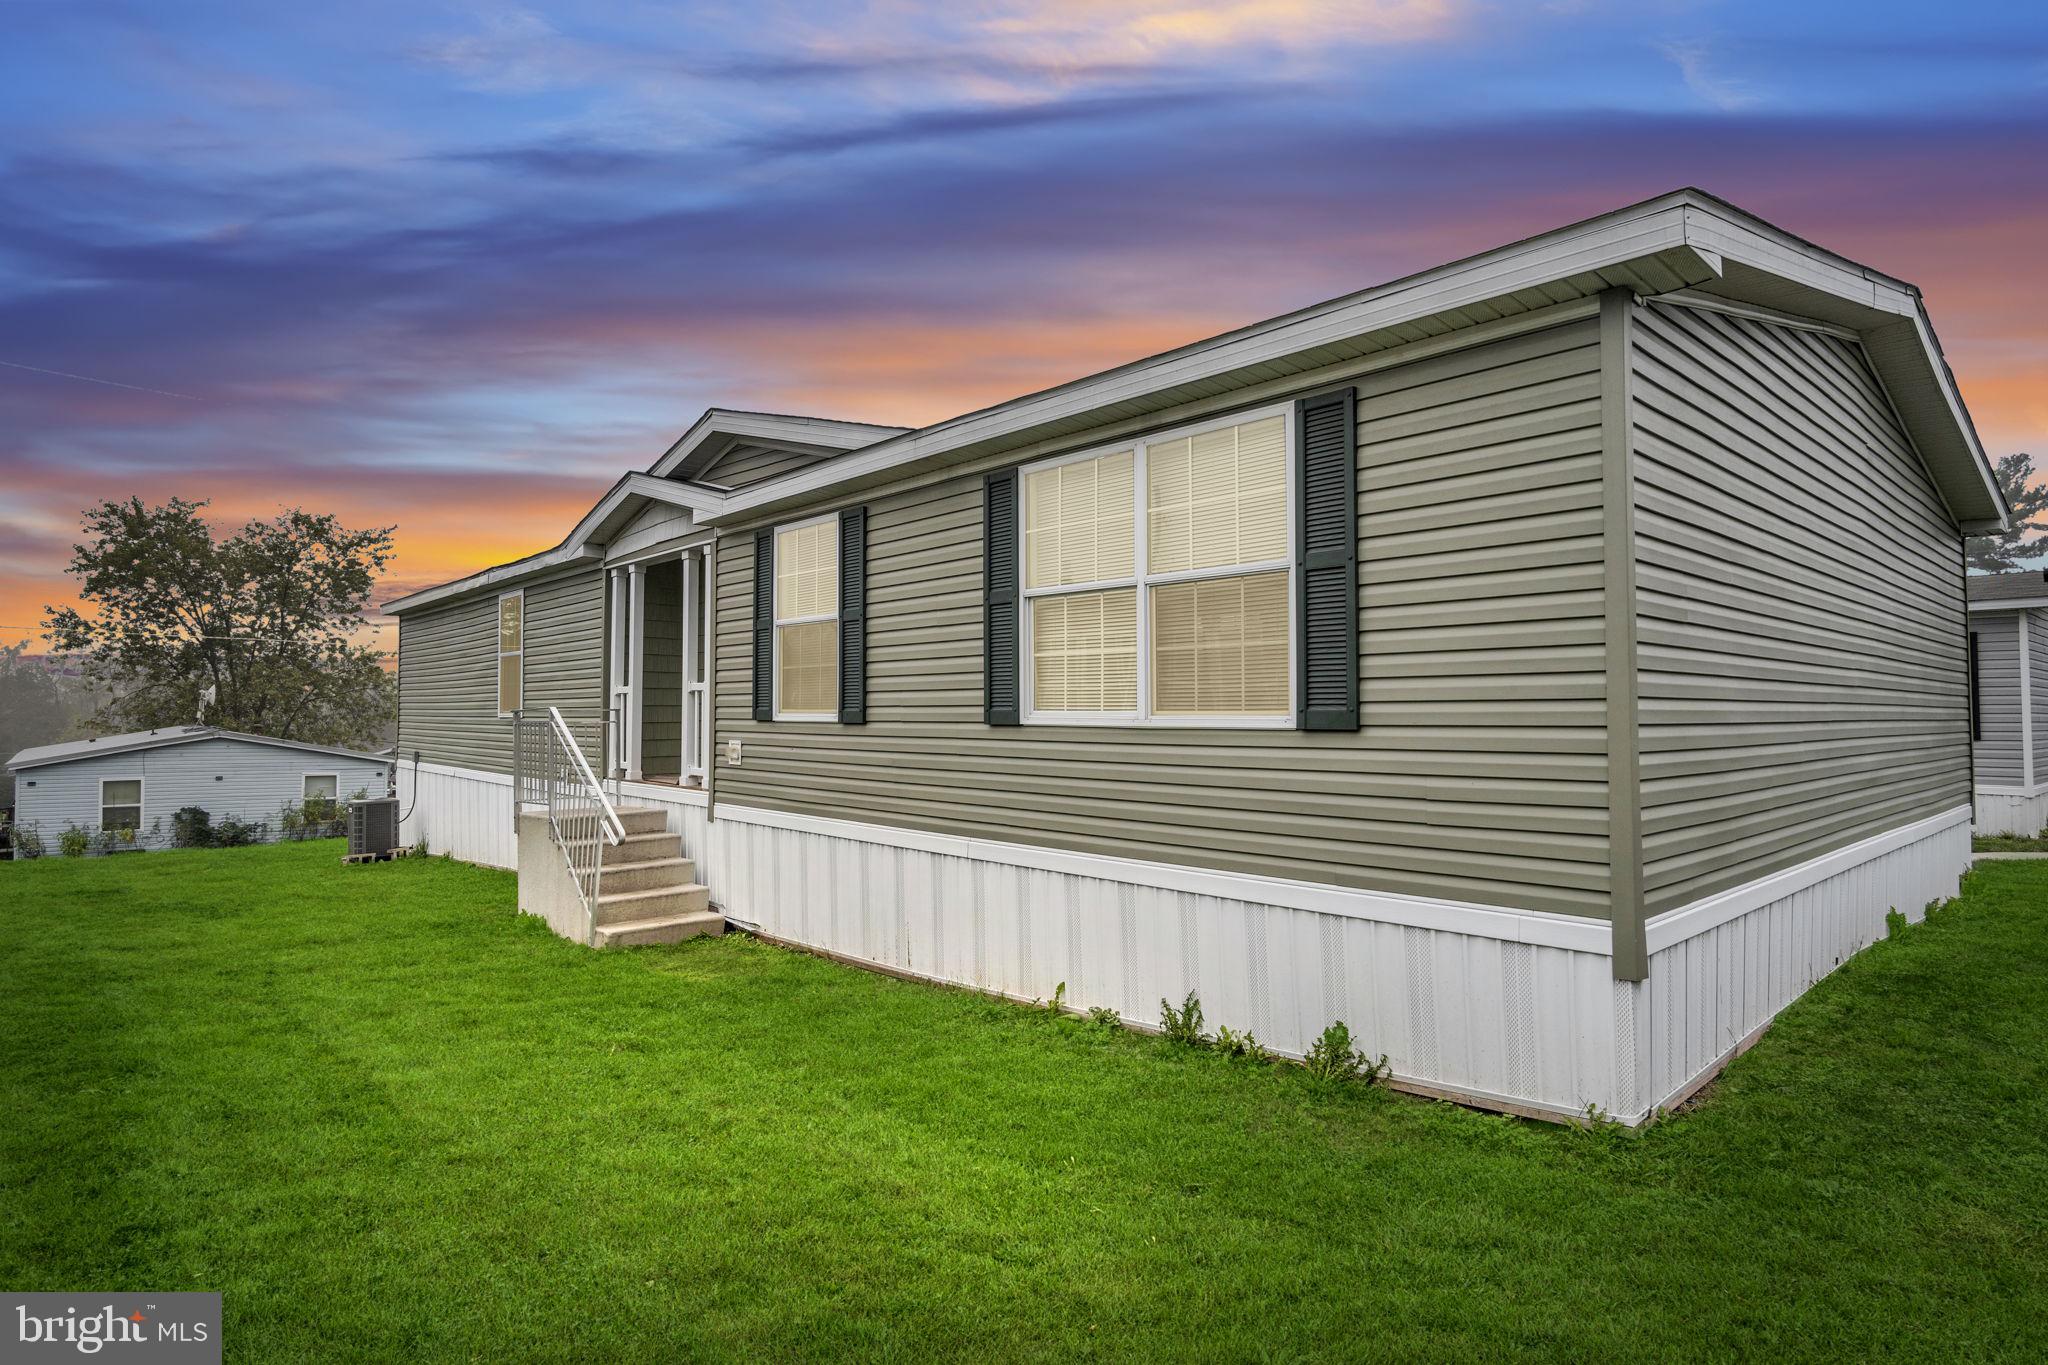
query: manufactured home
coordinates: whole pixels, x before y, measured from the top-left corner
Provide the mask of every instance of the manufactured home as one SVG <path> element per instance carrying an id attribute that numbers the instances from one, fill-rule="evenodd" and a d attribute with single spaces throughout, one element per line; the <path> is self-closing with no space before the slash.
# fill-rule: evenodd
<path id="1" fill-rule="evenodd" d="M 916 430 L 719 408 L 610 490 L 557 547 L 388 604 L 401 621 L 399 775 L 409 841 L 520 871 L 522 905 L 583 942 L 673 937 L 714 918 L 889 971 L 1013 995 L 1111 1007 L 1141 1025 L 1192 989 L 1208 1015 L 1296 1056 L 1339 1018 L 1405 1087 L 1520 1113 L 1641 1118 L 1689 1093 L 1817 978 L 1958 884 L 1972 832 L 1971 725 L 1962 536 L 2005 526 L 2005 506 L 1915 289 L 1690 189 Z"/>
<path id="2" fill-rule="evenodd" d="M 77 740 L 22 750 L 7 761 L 16 782 L 16 837 L 18 842 L 55 854 L 67 829 L 94 851 L 164 848 L 179 840 L 178 812 L 194 808 L 206 811 L 206 830 L 233 821 L 246 827 L 253 840 L 276 839 L 309 811 L 319 816 L 355 794 L 383 795 L 389 788 L 390 761 L 375 755 L 192 724 Z M 187 840 L 199 825 L 187 816 Z"/>
<path id="3" fill-rule="evenodd" d="M 1968 583 L 1969 645 L 1972 743 L 1977 833 L 2037 835 L 2048 825 L 2048 570 L 1970 576 Z"/>

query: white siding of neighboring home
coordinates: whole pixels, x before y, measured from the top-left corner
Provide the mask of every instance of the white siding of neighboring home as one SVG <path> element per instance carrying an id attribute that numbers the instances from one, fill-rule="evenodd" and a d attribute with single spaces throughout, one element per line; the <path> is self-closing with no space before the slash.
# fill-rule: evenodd
<path id="1" fill-rule="evenodd" d="M 35 830 L 51 853 L 58 837 L 69 825 L 95 830 L 100 824 L 101 782 L 139 779 L 143 782 L 142 843 L 167 843 L 175 811 L 190 805 L 207 809 L 215 826 L 229 817 L 249 823 L 267 823 L 274 838 L 283 808 L 301 804 L 306 774 L 337 774 L 339 794 L 344 799 L 360 789 L 374 796 L 386 791 L 388 767 L 382 760 L 351 758 L 221 738 L 93 756 L 23 770 L 17 774 L 17 821 L 25 828 Z M 148 837 L 153 826 L 161 823 L 156 840 Z"/>
<path id="2" fill-rule="evenodd" d="M 1984 613 L 1972 617 L 1971 628 L 1978 638 L 1978 703 L 1982 738 L 1972 745 L 1976 784 L 1980 787 L 2016 789 L 2023 785 L 2022 730 L 2020 695 L 2019 613 Z"/>

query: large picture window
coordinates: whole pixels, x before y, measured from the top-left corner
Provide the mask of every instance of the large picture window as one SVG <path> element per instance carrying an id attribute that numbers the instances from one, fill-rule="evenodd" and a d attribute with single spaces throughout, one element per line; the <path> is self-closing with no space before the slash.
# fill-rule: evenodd
<path id="1" fill-rule="evenodd" d="M 1293 572 L 1289 445 L 1291 409 L 1280 409 L 1025 468 L 1021 473 L 1027 720 L 1039 723 L 1122 723 L 1280 725 L 1293 724 Z"/>
<path id="2" fill-rule="evenodd" d="M 498 711 L 501 716 L 508 716 L 521 709 L 523 702 L 523 592 L 514 591 L 498 598 L 497 632 L 497 681 Z"/>
<path id="3" fill-rule="evenodd" d="M 775 718 L 791 720 L 837 720 L 839 703 L 838 654 L 839 629 L 838 518 L 829 516 L 776 529 L 774 547 L 774 584 Z"/>

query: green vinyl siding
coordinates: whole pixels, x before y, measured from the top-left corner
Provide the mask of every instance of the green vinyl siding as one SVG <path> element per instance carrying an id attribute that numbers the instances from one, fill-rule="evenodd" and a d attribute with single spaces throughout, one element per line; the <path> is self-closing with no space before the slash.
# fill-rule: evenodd
<path id="1" fill-rule="evenodd" d="M 423 761 L 498 772 L 511 771 L 511 721 L 497 716 L 495 630 L 498 592 L 489 591 L 405 614 L 400 618 L 399 717 L 398 754 L 404 763 L 418 750 Z M 530 711 L 556 705 L 570 721 L 595 724 L 602 719 L 604 652 L 604 570 L 592 562 L 524 585 L 523 705 Z"/>
<path id="2" fill-rule="evenodd" d="M 1136 727 L 989 727 L 982 722 L 982 475 L 986 462 L 924 487 L 868 493 L 868 724 L 753 722 L 749 709 L 753 536 L 721 535 L 716 611 L 717 741 L 742 740 L 743 763 L 718 768 L 717 800 L 977 837 L 1483 903 L 1604 917 L 1607 912 L 1607 824 L 1599 343 L 1597 322 L 1584 320 L 1370 374 L 1358 386 L 1361 727 L 1356 733 Z"/>
<path id="3" fill-rule="evenodd" d="M 1674 908 L 1966 802 L 1970 796 L 1964 608 L 1958 533 L 1857 345 L 1828 334 L 1697 309 L 1651 304 L 1637 311 L 1634 358 L 1638 606 L 1646 905 L 1649 914 Z"/>
<path id="4" fill-rule="evenodd" d="M 674 559 L 648 564 L 644 574 L 645 621 L 642 690 L 641 771 L 645 777 L 674 779 L 681 774 L 681 717 L 682 695 L 681 658 L 683 601 L 681 564 Z"/>

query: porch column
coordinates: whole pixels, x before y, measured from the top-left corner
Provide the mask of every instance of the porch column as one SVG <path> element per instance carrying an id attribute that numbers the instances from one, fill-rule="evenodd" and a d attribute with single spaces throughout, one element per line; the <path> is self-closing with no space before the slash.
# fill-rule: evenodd
<path id="1" fill-rule="evenodd" d="M 703 550 L 693 548 L 683 552 L 680 562 L 682 583 L 682 623 L 681 676 L 682 683 L 681 772 L 685 782 L 702 782 L 703 754 L 702 685 L 699 681 L 701 654 L 699 637 L 703 616 Z"/>
<path id="2" fill-rule="evenodd" d="M 629 695 L 627 688 L 627 575 L 622 567 L 609 570 L 609 614 L 607 636 L 608 655 L 606 704 L 607 714 L 617 723 L 606 727 L 604 762 L 610 776 L 620 775 L 625 768 L 627 750 L 624 730 L 626 706 Z"/>
<path id="3" fill-rule="evenodd" d="M 630 780 L 642 779 L 642 703 L 644 692 L 644 658 L 645 588 L 643 565 L 637 562 L 627 566 L 629 637 L 627 671 L 628 696 L 624 725 L 626 740 L 626 777 Z"/>

